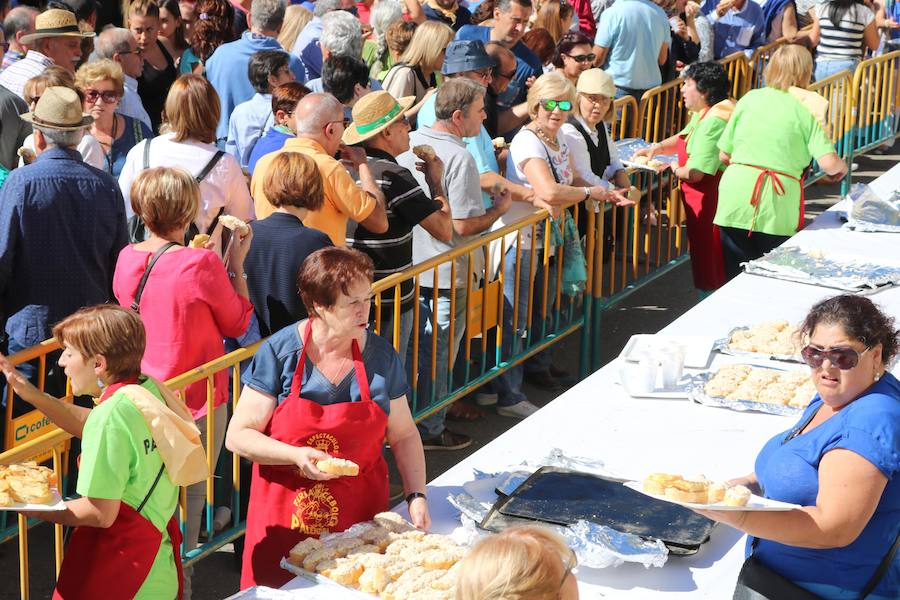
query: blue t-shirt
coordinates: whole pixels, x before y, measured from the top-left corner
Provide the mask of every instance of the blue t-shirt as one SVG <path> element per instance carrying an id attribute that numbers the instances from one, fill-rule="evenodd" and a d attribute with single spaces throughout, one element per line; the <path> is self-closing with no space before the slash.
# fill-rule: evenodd
<path id="1" fill-rule="evenodd" d="M 874 514 L 858 538 L 847 547 L 830 549 L 799 548 L 761 539 L 753 553 L 764 564 L 791 580 L 826 598 L 857 598 L 861 590 L 872 576 L 900 530 L 900 428 L 900 382 L 888 372 L 868 392 L 813 429 L 783 444 L 790 432 L 779 433 L 765 445 L 756 460 L 755 472 L 766 497 L 805 506 L 815 506 L 819 487 L 818 466 L 823 454 L 838 448 L 853 451 L 875 466 L 889 479 Z M 900 598 L 900 554 L 898 554 L 871 597 Z M 823 405 L 817 394 L 796 427 Z"/>
<path id="2" fill-rule="evenodd" d="M 153 134 L 149 127 L 141 121 L 125 115 L 121 115 L 125 120 L 123 135 L 114 141 L 109 153 L 105 157 L 105 166 L 104 170 L 115 178 L 118 179 L 124 165 L 127 154 L 136 144 L 145 139 L 153 138 Z"/>
<path id="3" fill-rule="evenodd" d="M 543 72 L 543 66 L 535 53 L 520 41 L 515 44 L 511 50 L 516 57 L 517 62 L 516 73 L 505 92 L 499 97 L 498 102 L 501 106 L 508 107 L 524 102 L 527 94 L 526 80 L 532 77 L 539 77 Z M 479 25 L 466 25 L 459 29 L 455 37 L 456 40 L 479 40 L 486 44 L 490 41 L 491 27 Z"/>
<path id="4" fill-rule="evenodd" d="M 248 165 L 248 170 L 251 176 L 254 172 L 257 161 L 263 156 L 267 154 L 281 149 L 288 138 L 295 137 L 293 134 L 285 132 L 276 127 L 272 127 L 260 138 L 254 146 L 250 154 Z"/>
<path id="5" fill-rule="evenodd" d="M 613 79 L 616 87 L 637 90 L 646 90 L 659 85 L 662 81 L 658 58 L 663 44 L 671 45 L 671 35 L 669 22 L 665 12 L 658 6 L 648 0 L 619 0 L 601 14 L 594 45 L 609 49 L 605 70 Z"/>
<path id="6" fill-rule="evenodd" d="M 766 36 L 766 22 L 762 7 L 756 1 L 748 0 L 740 11 L 731 9 L 720 19 L 715 11 L 718 4 L 717 0 L 706 0 L 702 5 L 702 10 L 712 24 L 714 33 L 714 55 L 716 60 L 726 57 L 738 51 L 744 51 L 749 56 L 754 49 L 764 44 Z"/>
<path id="7" fill-rule="evenodd" d="M 296 323 L 280 330 L 265 340 L 242 375 L 242 383 L 262 393 L 276 397 L 279 404 L 289 396 L 292 381 L 302 348 L 302 339 Z M 408 394 L 407 377 L 400 358 L 389 343 L 378 335 L 368 332 L 362 355 L 372 399 L 389 415 L 390 411 L 390 401 Z M 323 405 L 361 401 L 355 371 L 351 369 L 343 380 L 335 386 L 319 371 L 307 357 L 301 384 L 301 398 Z"/>

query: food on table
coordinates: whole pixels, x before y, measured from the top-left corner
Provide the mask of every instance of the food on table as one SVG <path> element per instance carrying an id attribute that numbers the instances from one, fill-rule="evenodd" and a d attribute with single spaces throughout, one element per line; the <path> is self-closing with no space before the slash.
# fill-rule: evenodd
<path id="1" fill-rule="evenodd" d="M 422 160 L 427 161 L 436 159 L 436 154 L 433 148 L 429 145 L 417 145 L 412 148 L 412 151 L 416 157 Z"/>
<path id="2" fill-rule="evenodd" d="M 349 460 L 332 457 L 319 461 L 315 464 L 317 468 L 324 473 L 342 476 L 357 476 L 359 473 L 359 466 L 355 463 Z"/>
<path id="3" fill-rule="evenodd" d="M 658 473 L 651 473 L 643 482 L 643 488 L 644 492 L 681 502 L 712 505 L 719 504 L 725 504 L 731 506 L 745 506 L 750 497 L 750 492 L 743 486 L 731 486 L 724 482 L 711 482 L 701 475 L 684 478 L 678 474 Z M 746 490 L 746 498 L 743 497 Z"/>
<path id="4" fill-rule="evenodd" d="M 635 164 L 644 166 L 648 167 L 652 169 L 659 169 L 665 166 L 665 163 L 657 159 L 654 159 L 647 156 L 641 155 L 635 155 L 631 157 L 630 163 L 631 162 Z"/>
<path id="5" fill-rule="evenodd" d="M 770 369 L 756 368 L 746 365 L 725 365 L 705 384 L 704 391 L 708 396 L 735 401 L 748 401 L 792 407 L 805 408 L 816 393 L 815 388 L 808 373 L 800 371 L 782 372 Z"/>
<path id="6" fill-rule="evenodd" d="M 189 243 L 189 247 L 194 248 L 204 248 L 206 243 L 210 240 L 210 236 L 207 234 L 199 233 L 193 237 Z"/>
<path id="7" fill-rule="evenodd" d="M 292 548 L 287 559 L 290 563 L 328 578 L 335 582 L 387 600 L 403 600 L 426 599 L 453 600 L 459 564 L 467 551 L 447 536 L 427 533 L 416 529 L 397 513 L 380 513 L 354 536 L 321 540 L 312 537 L 302 541 Z"/>
<path id="8" fill-rule="evenodd" d="M 730 338 L 728 346 L 730 350 L 781 356 L 798 356 L 800 352 L 799 339 L 797 335 L 797 329 L 785 320 L 773 320 L 734 332 Z"/>
<path id="9" fill-rule="evenodd" d="M 218 217 L 219 222 L 225 227 L 233 231 L 244 233 L 248 230 L 249 227 L 246 222 L 232 215 L 222 215 Z"/>
<path id="10" fill-rule="evenodd" d="M 57 484 L 57 479 L 55 473 L 47 467 L 39 466 L 34 462 L 22 463 L 4 466 L 0 465 L 0 506 L 10 506 L 16 502 L 31 504 L 51 504 L 53 500 L 53 494 L 51 488 Z"/>

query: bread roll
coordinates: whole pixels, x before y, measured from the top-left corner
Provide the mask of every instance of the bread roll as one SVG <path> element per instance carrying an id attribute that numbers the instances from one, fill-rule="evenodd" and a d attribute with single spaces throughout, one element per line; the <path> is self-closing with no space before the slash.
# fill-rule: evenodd
<path id="1" fill-rule="evenodd" d="M 415 529 L 412 525 L 405 520 L 402 516 L 397 513 L 388 511 L 377 514 L 373 517 L 373 521 L 378 525 L 394 533 L 401 533 Z"/>
<path id="2" fill-rule="evenodd" d="M 640 155 L 642 156 L 634 156 L 631 158 L 631 162 L 635 164 L 642 165 L 647 165 L 650 159 L 646 156 Z"/>
<path id="3" fill-rule="evenodd" d="M 426 161 L 433 160 L 436 158 L 436 154 L 433 148 L 429 145 L 416 145 L 412 149 L 413 154 L 420 159 Z"/>
<path id="4" fill-rule="evenodd" d="M 666 487 L 674 482 L 682 479 L 681 475 L 662 473 L 652 473 L 643 481 L 643 490 L 648 493 L 663 496 Z"/>
<path id="5" fill-rule="evenodd" d="M 324 473 L 332 474 L 342 476 L 357 476 L 359 473 L 359 466 L 355 463 L 351 461 L 343 459 L 331 457 L 317 462 L 316 467 Z"/>
<path id="6" fill-rule="evenodd" d="M 193 237 L 189 243 L 189 247 L 194 248 L 204 248 L 206 243 L 209 241 L 210 237 L 208 234 L 199 233 Z"/>
<path id="7" fill-rule="evenodd" d="M 712 504 L 716 504 L 722 502 L 728 488 L 727 484 L 721 482 L 710 484 L 708 490 L 707 503 Z"/>
<path id="8" fill-rule="evenodd" d="M 723 503 L 728 506 L 741 507 L 746 506 L 751 497 L 751 493 L 749 489 L 741 485 L 731 487 L 727 490 L 723 499 Z"/>
<path id="9" fill-rule="evenodd" d="M 379 595 L 391 581 L 391 579 L 383 568 L 379 567 L 371 567 L 366 569 L 359 578 L 358 583 L 362 592 Z"/>
<path id="10" fill-rule="evenodd" d="M 665 489 L 665 497 L 669 499 L 681 502 L 700 504 L 706 504 L 708 497 L 708 490 L 688 491 L 684 491 L 674 487 L 669 487 Z"/>
<path id="11" fill-rule="evenodd" d="M 294 546 L 289 552 L 288 561 L 296 566 L 302 566 L 304 561 L 308 555 L 322 547 L 323 543 L 318 538 L 307 538 Z"/>
<path id="12" fill-rule="evenodd" d="M 497 137 L 492 139 L 492 144 L 495 150 L 500 150 L 504 149 L 508 147 L 506 140 L 502 137 Z"/>
<path id="13" fill-rule="evenodd" d="M 218 221 L 225 227 L 233 231 L 244 233 L 247 229 L 249 227 L 246 222 L 232 215 L 222 215 L 218 217 Z"/>

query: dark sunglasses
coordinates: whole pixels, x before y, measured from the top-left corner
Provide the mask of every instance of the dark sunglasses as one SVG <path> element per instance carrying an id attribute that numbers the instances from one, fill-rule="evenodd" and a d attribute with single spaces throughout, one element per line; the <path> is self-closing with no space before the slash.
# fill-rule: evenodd
<path id="1" fill-rule="evenodd" d="M 548 99 L 541 101 L 541 105 L 546 111 L 551 112 L 557 108 L 564 112 L 568 112 L 572 110 L 572 102 L 567 100 L 558 100 Z"/>
<path id="2" fill-rule="evenodd" d="M 575 55 L 565 54 L 570 58 L 578 63 L 593 62 L 596 58 L 596 56 L 593 52 L 588 54 L 580 55 Z"/>
<path id="3" fill-rule="evenodd" d="M 801 351 L 801 355 L 805 363 L 813 368 L 817 368 L 821 367 L 826 357 L 831 364 L 842 370 L 849 370 L 855 368 L 858 364 L 860 357 L 872 348 L 868 347 L 861 353 L 852 348 L 846 347 L 842 348 L 820 349 L 810 345 L 806 345 Z"/>
<path id="4" fill-rule="evenodd" d="M 101 92 L 96 90 L 85 90 L 85 98 L 88 103 L 94 103 L 100 97 L 104 103 L 109 104 L 116 103 L 119 99 L 119 95 L 113 91 L 105 91 Z"/>

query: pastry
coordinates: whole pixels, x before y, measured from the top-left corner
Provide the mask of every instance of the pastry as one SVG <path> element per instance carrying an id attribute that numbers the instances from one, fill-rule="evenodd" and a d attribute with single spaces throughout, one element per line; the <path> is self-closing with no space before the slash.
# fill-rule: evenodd
<path id="1" fill-rule="evenodd" d="M 391 512 L 383 512 L 373 516 L 373 520 L 376 524 L 385 528 L 394 533 L 401 533 L 415 529 L 412 525 L 405 520 L 402 516 L 397 513 Z"/>
<path id="2" fill-rule="evenodd" d="M 707 495 L 707 504 L 716 504 L 722 502 L 728 488 L 727 484 L 720 482 L 709 484 Z"/>
<path id="3" fill-rule="evenodd" d="M 301 566 L 308 555 L 316 550 L 320 549 L 324 545 L 319 539 L 310 537 L 296 544 L 289 552 L 288 561 L 296 566 Z"/>
<path id="4" fill-rule="evenodd" d="M 741 485 L 737 485 L 728 489 L 725 494 L 723 499 L 723 503 L 728 506 L 741 507 L 746 506 L 750 499 L 751 493 L 749 489 Z"/>
<path id="5" fill-rule="evenodd" d="M 429 145 L 417 145 L 412 148 L 413 154 L 420 159 L 426 161 L 434 160 L 436 158 L 436 154 L 433 148 Z"/>
<path id="6" fill-rule="evenodd" d="M 319 461 L 315 464 L 317 468 L 324 473 L 342 476 L 357 476 L 359 473 L 359 466 L 354 462 L 344 459 L 332 457 Z"/>
<path id="7" fill-rule="evenodd" d="M 233 231 L 241 233 L 246 232 L 249 226 L 242 220 L 232 215 L 222 215 L 218 217 L 218 221 L 225 227 Z"/>
<path id="8" fill-rule="evenodd" d="M 640 155 L 640 156 L 636 155 L 631 157 L 631 162 L 638 165 L 647 165 L 650 159 L 646 156 Z"/>
<path id="9" fill-rule="evenodd" d="M 705 480 L 701 481 L 697 480 L 678 480 L 671 483 L 665 490 L 665 497 L 676 501 L 703 504 L 707 503 L 709 483 Z"/>
<path id="10" fill-rule="evenodd" d="M 315 572 L 318 564 L 323 561 L 338 558 L 338 551 L 332 547 L 322 547 L 309 553 L 304 559 L 302 563 L 302 568 L 307 571 Z"/>
<path id="11" fill-rule="evenodd" d="M 194 248 L 204 248 L 206 243 L 210 240 L 210 236 L 203 233 L 199 233 L 193 237 L 189 243 L 189 247 Z"/>
<path id="12" fill-rule="evenodd" d="M 349 586 L 355 585 L 358 580 L 364 571 L 364 567 L 351 559 L 343 558 L 339 558 L 333 560 L 323 561 L 317 565 L 317 572 L 339 584 Z"/>
<path id="13" fill-rule="evenodd" d="M 448 569 L 458 562 L 462 557 L 461 551 L 454 549 L 448 548 L 446 549 L 431 549 L 422 553 L 419 558 L 418 563 L 427 569 L 432 570 L 444 570 Z"/>
<path id="14" fill-rule="evenodd" d="M 663 473 L 653 473 L 646 478 L 643 483 L 643 490 L 648 493 L 658 495 L 664 495 L 665 488 L 675 482 L 682 479 L 682 475 L 678 475 Z"/>
<path id="15" fill-rule="evenodd" d="M 495 150 L 500 150 L 504 149 L 508 147 L 506 140 L 502 137 L 497 137 L 492 139 L 492 145 Z"/>
<path id="16" fill-rule="evenodd" d="M 384 568 L 375 566 L 366 568 L 359 578 L 358 583 L 361 591 L 365 593 L 376 594 L 380 594 L 389 583 L 391 583 L 391 579 Z"/>

